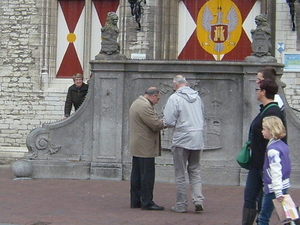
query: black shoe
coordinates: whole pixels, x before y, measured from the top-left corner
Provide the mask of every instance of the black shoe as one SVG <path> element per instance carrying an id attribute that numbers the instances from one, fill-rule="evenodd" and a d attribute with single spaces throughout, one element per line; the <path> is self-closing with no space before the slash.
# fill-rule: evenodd
<path id="1" fill-rule="evenodd" d="M 155 203 L 154 205 L 144 208 L 143 206 L 142 210 L 164 210 L 164 207 L 156 205 Z"/>
<path id="2" fill-rule="evenodd" d="M 141 205 L 131 205 L 131 208 L 141 208 Z"/>

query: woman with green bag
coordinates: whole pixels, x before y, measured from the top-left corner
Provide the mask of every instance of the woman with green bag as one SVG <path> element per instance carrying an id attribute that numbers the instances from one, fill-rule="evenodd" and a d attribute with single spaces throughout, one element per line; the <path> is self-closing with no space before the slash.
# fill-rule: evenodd
<path id="1" fill-rule="evenodd" d="M 274 97 L 278 90 L 278 86 L 275 81 L 266 79 L 259 82 L 256 92 L 257 100 L 261 102 L 260 109 L 260 113 L 255 117 L 250 126 L 250 134 L 251 161 L 249 166 L 249 170 L 246 182 L 244 193 L 244 201 L 243 212 L 242 225 L 253 225 L 256 218 L 257 213 L 260 211 L 263 192 L 262 190 L 263 186 L 262 173 L 263 169 L 264 157 L 266 148 L 268 141 L 264 139 L 261 132 L 262 130 L 262 118 L 269 116 L 275 116 L 279 117 L 284 122 L 284 116 L 282 111 L 278 106 L 277 102 L 274 102 Z"/>

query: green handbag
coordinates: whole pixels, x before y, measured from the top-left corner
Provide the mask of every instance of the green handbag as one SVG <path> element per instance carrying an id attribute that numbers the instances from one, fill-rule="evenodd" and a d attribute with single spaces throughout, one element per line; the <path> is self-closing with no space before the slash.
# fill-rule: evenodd
<path id="1" fill-rule="evenodd" d="M 236 158 L 237 163 L 243 168 L 249 170 L 250 160 L 251 162 L 251 156 L 250 141 L 246 141 L 246 142 L 242 148 L 242 149 L 239 153 Z"/>
<path id="2" fill-rule="evenodd" d="M 253 133 L 249 132 L 248 142 L 247 140 L 242 148 L 242 149 L 239 153 L 236 158 L 237 163 L 243 168 L 249 170 L 249 166 L 251 161 L 251 156 L 250 141 L 252 134 Z M 272 106 L 279 106 L 276 104 L 269 104 L 260 114 L 260 115 L 264 115 L 263 114 L 266 110 Z"/>

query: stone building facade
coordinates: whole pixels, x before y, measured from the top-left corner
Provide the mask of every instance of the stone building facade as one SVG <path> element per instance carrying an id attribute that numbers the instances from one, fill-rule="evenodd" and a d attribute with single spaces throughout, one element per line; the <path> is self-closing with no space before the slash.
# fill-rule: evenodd
<path id="1" fill-rule="evenodd" d="M 65 98 L 68 87 L 73 83 L 71 78 L 57 78 L 58 35 L 59 5 L 59 0 L 0 0 L 0 42 L 1 46 L 0 59 L 0 102 L 2 106 L 0 110 L 0 153 L 4 156 L 23 156 L 26 151 L 26 138 L 30 130 L 43 124 L 60 120 L 62 118 Z M 135 53 L 140 54 L 146 54 L 148 59 L 173 60 L 178 58 L 179 40 L 178 30 L 180 7 L 181 1 L 175 0 L 148 0 L 147 4 L 143 5 L 144 11 L 142 18 L 142 31 L 136 32 L 137 25 L 130 13 L 130 8 L 127 0 L 119 0 L 117 10 L 119 18 L 121 52 L 129 58 Z M 285 0 L 267 1 L 268 0 L 256 1 L 262 11 L 268 11 L 266 5 L 271 4 L 276 10 L 276 19 L 273 28 L 276 32 L 274 43 L 275 44 L 274 53 L 280 63 L 284 54 L 277 51 L 277 43 L 285 43 L 285 52 L 294 52 L 300 49 L 299 38 L 299 30 L 291 31 L 289 8 Z M 300 75 L 296 72 L 285 72 L 282 77 L 282 81 L 286 84 L 285 92 L 288 103 L 296 109 L 300 109 L 299 95 Z M 83 0 L 85 4 L 83 39 L 91 40 L 93 35 L 92 14 L 92 4 L 97 1 Z M 91 42 L 87 41 L 82 48 L 82 71 L 87 82 L 90 76 L 90 63 L 94 49 Z M 300 13 L 299 7 L 300 3 L 296 3 L 296 12 Z M 102 0 L 97 0 L 100 5 Z"/>
<path id="2" fill-rule="evenodd" d="M 300 48 L 300 38 L 299 40 L 300 32 L 299 26 L 300 22 L 300 4 L 297 0 L 295 3 L 295 19 L 296 27 L 298 26 L 298 29 L 296 28 L 296 31 L 292 31 L 292 26 L 290 13 L 288 4 L 283 0 L 279 0 L 281 1 L 277 1 L 276 8 L 276 25 L 275 56 L 279 62 L 284 63 L 283 59 L 284 53 L 290 53 L 299 52 Z M 281 80 L 286 84 L 285 93 L 286 98 L 291 107 L 296 108 L 295 112 L 299 117 L 300 113 L 296 110 L 300 110 L 300 98 L 299 94 L 300 86 L 300 76 L 299 72 L 289 72 L 285 71 L 283 75 Z M 282 42 L 284 45 L 284 50 L 282 53 L 278 50 L 281 46 Z"/>

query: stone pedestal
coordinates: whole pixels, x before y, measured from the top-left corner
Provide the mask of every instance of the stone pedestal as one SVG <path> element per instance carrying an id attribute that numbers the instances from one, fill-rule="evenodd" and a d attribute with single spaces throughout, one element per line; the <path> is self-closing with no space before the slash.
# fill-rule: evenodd
<path id="1" fill-rule="evenodd" d="M 245 62 L 256 63 L 277 63 L 277 59 L 275 57 L 271 56 L 260 56 L 262 57 L 256 56 L 248 56 L 245 58 Z"/>
<path id="2" fill-rule="evenodd" d="M 99 54 L 95 56 L 95 60 L 126 60 L 126 56 L 122 54 L 114 54 L 110 55 L 99 53 Z"/>

